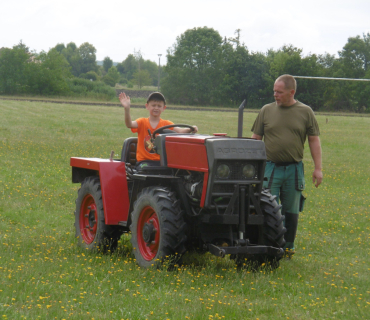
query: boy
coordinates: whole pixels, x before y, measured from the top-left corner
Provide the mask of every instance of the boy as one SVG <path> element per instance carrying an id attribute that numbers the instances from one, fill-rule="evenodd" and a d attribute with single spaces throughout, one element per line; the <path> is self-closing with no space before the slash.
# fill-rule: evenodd
<path id="1" fill-rule="evenodd" d="M 136 155 L 138 168 L 142 168 L 146 166 L 159 166 L 160 162 L 160 155 L 156 154 L 153 149 L 153 145 L 151 141 L 151 135 L 155 130 L 164 126 L 173 124 L 174 123 L 168 120 L 161 119 L 161 114 L 166 108 L 166 102 L 164 96 L 159 92 L 152 92 L 147 99 L 146 108 L 149 112 L 149 118 L 139 118 L 134 121 L 131 120 L 130 109 L 130 97 L 122 92 L 119 96 L 120 101 L 125 110 L 125 123 L 128 128 L 131 128 L 131 131 L 138 134 L 137 154 Z M 174 127 L 173 130 L 178 133 L 182 133 L 197 132 L 198 130 L 197 126 L 193 126 L 193 131 L 189 128 L 184 128 Z"/>

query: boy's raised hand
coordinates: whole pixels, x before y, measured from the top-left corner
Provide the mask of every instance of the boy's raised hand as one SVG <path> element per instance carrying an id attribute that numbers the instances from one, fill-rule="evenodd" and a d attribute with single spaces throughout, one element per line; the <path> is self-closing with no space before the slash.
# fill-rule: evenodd
<path id="1" fill-rule="evenodd" d="M 122 91 L 119 95 L 119 99 L 122 105 L 125 109 L 130 108 L 130 97 L 128 96 L 123 92 Z"/>

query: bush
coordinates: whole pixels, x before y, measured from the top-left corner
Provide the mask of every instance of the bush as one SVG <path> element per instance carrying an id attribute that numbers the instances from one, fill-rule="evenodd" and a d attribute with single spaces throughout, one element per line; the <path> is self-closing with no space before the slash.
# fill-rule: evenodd
<path id="1" fill-rule="evenodd" d="M 97 73 L 93 71 L 89 71 L 89 72 L 82 74 L 79 76 L 81 78 L 90 80 L 97 81 L 99 77 Z"/>
<path id="2" fill-rule="evenodd" d="M 93 81 L 85 79 L 77 78 L 71 78 L 73 79 L 68 79 L 68 83 L 70 88 L 71 94 L 74 96 L 78 96 L 103 99 L 110 100 L 116 97 L 116 93 L 115 89 L 111 87 L 100 81 Z"/>
<path id="3" fill-rule="evenodd" d="M 108 74 L 106 75 L 102 78 L 102 81 L 107 85 L 111 87 L 114 87 L 116 83 L 115 79 L 114 79 Z"/>
<path id="4" fill-rule="evenodd" d="M 128 80 L 123 76 L 121 76 L 119 80 L 119 84 L 125 85 L 126 83 L 127 85 Z"/>

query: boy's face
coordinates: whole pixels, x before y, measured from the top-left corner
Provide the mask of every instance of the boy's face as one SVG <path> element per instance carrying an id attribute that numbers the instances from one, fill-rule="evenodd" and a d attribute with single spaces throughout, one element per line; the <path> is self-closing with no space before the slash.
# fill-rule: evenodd
<path id="1" fill-rule="evenodd" d="M 146 104 L 146 108 L 149 112 L 151 117 L 160 117 L 161 114 L 166 108 L 164 101 L 156 100 L 151 100 Z"/>

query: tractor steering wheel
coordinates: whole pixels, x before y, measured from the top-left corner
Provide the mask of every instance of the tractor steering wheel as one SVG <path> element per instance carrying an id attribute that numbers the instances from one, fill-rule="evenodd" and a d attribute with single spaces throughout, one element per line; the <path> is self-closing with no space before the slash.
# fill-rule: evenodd
<path id="1" fill-rule="evenodd" d="M 193 126 L 185 124 L 174 124 L 172 125 L 167 125 L 159 128 L 154 131 L 152 135 L 152 138 L 155 139 L 156 135 L 164 133 L 164 130 L 169 128 L 176 127 L 183 127 L 190 128 L 192 132 L 194 130 Z"/>

